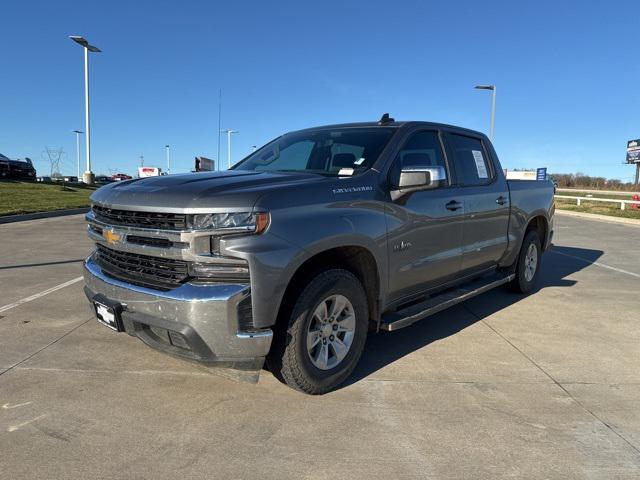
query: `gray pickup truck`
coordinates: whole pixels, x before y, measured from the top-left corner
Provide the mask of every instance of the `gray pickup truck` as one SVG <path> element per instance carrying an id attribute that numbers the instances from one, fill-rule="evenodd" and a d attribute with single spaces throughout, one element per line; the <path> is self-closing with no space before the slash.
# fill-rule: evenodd
<path id="1" fill-rule="evenodd" d="M 396 122 L 385 114 L 379 122 L 333 125 L 292 132 L 273 140 L 227 171 L 134 179 L 103 186 L 92 195 L 92 210 L 87 214 L 88 234 L 97 246 L 84 263 L 87 296 L 98 319 L 114 330 L 136 336 L 150 346 L 176 356 L 209 365 L 259 372 L 265 361 L 270 371 L 289 386 L 313 395 L 333 390 L 351 374 L 363 351 L 368 333 L 399 329 L 504 283 L 520 293 L 531 292 L 537 280 L 542 253 L 552 244 L 554 204 L 553 185 L 548 181 L 507 181 L 490 140 L 482 133 L 447 125 L 414 121 Z"/>

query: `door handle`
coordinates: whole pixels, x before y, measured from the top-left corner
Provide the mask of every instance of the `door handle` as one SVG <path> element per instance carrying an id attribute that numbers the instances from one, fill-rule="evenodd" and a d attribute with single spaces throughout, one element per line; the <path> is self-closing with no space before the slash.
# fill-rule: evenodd
<path id="1" fill-rule="evenodd" d="M 453 200 L 449 202 L 444 206 L 449 210 L 454 211 L 459 209 L 462 207 L 462 203 Z"/>
<path id="2" fill-rule="evenodd" d="M 505 197 L 501 195 L 501 196 L 496 199 L 496 203 L 500 205 L 503 205 L 507 203 L 508 201 L 509 200 Z"/>

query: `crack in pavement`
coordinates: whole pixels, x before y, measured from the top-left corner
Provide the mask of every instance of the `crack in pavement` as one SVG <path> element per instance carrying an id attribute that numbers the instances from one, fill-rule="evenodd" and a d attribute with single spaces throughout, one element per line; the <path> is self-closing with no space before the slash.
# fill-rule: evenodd
<path id="1" fill-rule="evenodd" d="M 8 367 L 5 371 L 0 372 L 0 376 L 1 376 L 14 369 L 23 363 L 32 358 L 49 347 L 55 344 L 79 328 L 87 323 L 93 319 L 90 317 L 59 337 L 49 343 L 36 351 L 25 358 L 14 364 Z"/>
<path id="2" fill-rule="evenodd" d="M 468 306 L 463 304 L 463 308 L 508 344 L 545 375 L 572 400 L 586 412 L 617 436 L 633 449 L 636 453 L 640 455 L 640 449 L 629 440 L 601 418 L 594 412 L 576 398 L 559 382 L 548 372 L 507 338 L 484 320 L 484 318 L 472 311 Z"/>

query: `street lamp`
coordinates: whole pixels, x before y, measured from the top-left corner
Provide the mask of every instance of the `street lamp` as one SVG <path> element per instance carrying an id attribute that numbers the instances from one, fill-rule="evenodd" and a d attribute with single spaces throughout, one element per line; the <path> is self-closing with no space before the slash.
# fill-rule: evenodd
<path id="1" fill-rule="evenodd" d="M 83 175 L 83 182 L 87 184 L 93 184 L 94 180 L 94 175 L 91 170 L 90 153 L 90 126 L 89 103 L 89 84 L 88 61 L 88 53 L 91 52 L 97 53 L 102 51 L 98 48 L 89 44 L 87 40 L 80 36 L 70 36 L 69 38 L 83 47 L 84 51 L 84 67 L 85 89 L 85 120 L 86 142 L 86 171 Z"/>
<path id="2" fill-rule="evenodd" d="M 171 173 L 170 172 L 170 145 L 165 145 L 166 152 L 167 168 L 167 174 Z"/>
<path id="3" fill-rule="evenodd" d="M 80 142 L 79 137 L 80 139 L 80 134 L 83 134 L 84 132 L 79 130 L 75 130 L 72 132 L 76 134 L 77 158 L 77 180 L 79 183 L 80 179 Z"/>
<path id="4" fill-rule="evenodd" d="M 227 134 L 228 152 L 228 168 L 232 167 L 231 166 L 231 134 L 235 133 L 239 133 L 239 131 L 232 130 L 228 129 L 224 129 L 220 131 Z"/>
<path id="5" fill-rule="evenodd" d="M 492 90 L 492 104 L 491 113 L 490 134 L 490 138 L 492 142 L 494 138 L 494 125 L 495 119 L 496 97 L 496 85 L 478 85 L 474 88 L 482 90 Z"/>

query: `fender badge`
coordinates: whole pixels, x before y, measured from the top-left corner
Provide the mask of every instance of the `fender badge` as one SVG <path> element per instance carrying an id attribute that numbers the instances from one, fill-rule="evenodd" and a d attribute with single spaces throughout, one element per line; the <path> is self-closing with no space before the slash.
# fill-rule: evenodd
<path id="1" fill-rule="evenodd" d="M 372 191 L 374 187 L 370 186 L 351 186 L 353 187 L 348 187 L 336 188 L 332 189 L 332 193 L 335 194 L 358 193 L 356 192 Z"/>
<path id="2" fill-rule="evenodd" d="M 393 251 L 395 252 L 399 252 L 407 250 L 412 247 L 412 243 L 410 242 L 408 242 L 402 241 L 398 244 L 393 245 Z"/>

